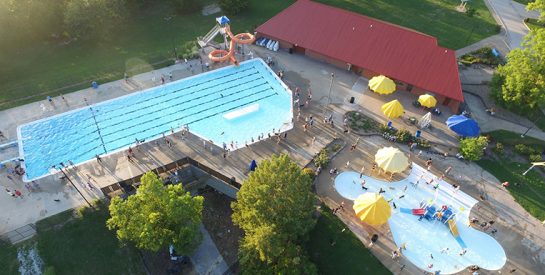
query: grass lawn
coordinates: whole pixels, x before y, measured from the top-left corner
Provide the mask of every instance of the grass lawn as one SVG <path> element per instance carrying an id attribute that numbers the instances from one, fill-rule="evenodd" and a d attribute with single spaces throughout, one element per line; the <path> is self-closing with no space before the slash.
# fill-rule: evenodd
<path id="1" fill-rule="evenodd" d="M 529 164 L 522 164 L 517 162 L 513 162 L 506 158 L 502 158 L 498 161 L 489 159 L 483 159 L 477 162 L 478 165 L 492 174 L 501 181 L 506 181 L 510 182 L 510 186 L 507 189 L 520 205 L 533 216 L 540 220 L 545 220 L 545 181 L 541 175 L 534 171 L 530 171 L 526 176 L 522 176 L 522 173 L 530 167 Z M 518 183 L 517 187 L 514 183 Z"/>
<path id="2" fill-rule="evenodd" d="M 144 267 L 136 249 L 129 246 L 121 247 L 113 231 L 109 231 L 105 226 L 105 222 L 109 215 L 105 206 L 99 206 L 99 211 L 84 210 L 81 216 L 72 219 L 72 211 L 65 212 L 37 223 L 38 235 L 35 240 L 38 244 L 39 253 L 45 263 L 45 267 L 53 267 L 56 274 L 145 274 Z"/>
<path id="3" fill-rule="evenodd" d="M 545 148 L 545 141 L 540 140 L 532 137 L 526 136 L 523 138 L 520 137 L 520 134 L 511 132 L 504 130 L 491 131 L 493 132 L 483 133 L 486 135 L 488 135 L 495 141 L 503 143 L 505 145 L 513 145 L 520 144 L 531 145 L 535 145 L 541 148 Z"/>
<path id="4" fill-rule="evenodd" d="M 499 156 L 495 159 L 488 158 L 478 161 L 477 164 L 501 181 L 507 181 L 511 183 L 508 189 L 518 203 L 532 215 L 541 220 L 545 220 L 545 181 L 542 175 L 534 171 L 530 171 L 525 177 L 521 174 L 530 167 L 529 162 L 522 163 L 514 161 L 508 154 L 503 156 Z M 540 140 L 530 137 L 521 138 L 519 134 L 503 130 L 499 130 L 483 134 L 490 136 L 494 142 L 499 142 L 512 149 L 515 144 L 523 144 L 537 148 L 545 148 L 545 141 Z"/>
<path id="5" fill-rule="evenodd" d="M 102 83 L 121 78 L 125 71 L 134 72 L 148 70 L 172 64 L 164 61 L 173 57 L 173 45 L 180 47 L 183 43 L 204 35 L 214 26 L 216 14 L 204 17 L 199 13 L 184 15 L 176 15 L 170 20 L 166 22 L 165 17 L 174 15 L 172 10 L 162 4 L 157 4 L 132 16 L 127 23 L 106 42 L 89 42 L 79 41 L 66 45 L 50 42 L 41 42 L 30 45 L 23 45 L 12 52 L 0 52 L 0 110 L 43 99 L 48 95 L 56 96 L 60 93 L 66 93 L 90 86 L 92 79 Z M 231 18 L 234 31 L 251 30 L 291 4 L 294 0 L 280 0 L 270 1 L 250 0 L 251 7 L 243 13 Z M 205 4 L 213 1 L 206 0 Z"/>
<path id="6" fill-rule="evenodd" d="M 460 13 L 455 10 L 455 7 L 460 4 L 460 0 L 420 0 L 416 1 L 398 0 L 316 0 L 319 2 L 349 10 L 413 29 L 433 36 L 437 37 L 440 45 L 452 49 L 459 49 L 495 34 L 499 32 L 499 28 L 482 0 L 476 0 L 468 2 L 468 7 L 475 9 L 475 13 L 471 18 L 466 14 Z"/>
<path id="7" fill-rule="evenodd" d="M 17 247 L 11 245 L 3 242 L 4 241 L 0 241 L 0 265 L 2 268 L 2 274 L 18 274 L 19 262 L 18 264 L 17 255 Z"/>
<path id="8" fill-rule="evenodd" d="M 312 261 L 317 265 L 320 274 L 392 274 L 361 242 L 349 229 L 341 232 L 346 226 L 328 209 L 322 206 L 323 210 L 315 228 L 310 234 L 310 239 L 308 243 L 308 251 Z M 331 240 L 335 240 L 335 245 L 331 247 Z"/>

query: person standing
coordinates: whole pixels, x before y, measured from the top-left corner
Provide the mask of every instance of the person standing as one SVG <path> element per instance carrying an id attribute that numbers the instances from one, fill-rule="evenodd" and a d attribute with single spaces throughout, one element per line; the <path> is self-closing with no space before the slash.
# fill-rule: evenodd
<path id="1" fill-rule="evenodd" d="M 363 165 L 360 171 L 360 180 L 362 178 L 364 173 L 365 168 Z"/>

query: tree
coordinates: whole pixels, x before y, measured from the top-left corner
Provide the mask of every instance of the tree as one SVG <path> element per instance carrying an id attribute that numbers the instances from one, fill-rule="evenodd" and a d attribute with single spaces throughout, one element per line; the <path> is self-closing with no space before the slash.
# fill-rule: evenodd
<path id="1" fill-rule="evenodd" d="M 315 273 L 316 267 L 309 261 L 301 244 L 306 240 L 308 233 L 315 225 L 315 220 L 312 215 L 314 211 L 314 196 L 311 191 L 311 178 L 286 155 L 277 156 L 273 155 L 270 160 L 264 160 L 255 171 L 251 173 L 238 193 L 236 202 L 232 203 L 234 223 L 243 229 L 246 236 L 241 240 L 239 256 L 242 269 L 246 274 L 277 274 L 281 273 L 296 274 L 304 274 Z"/>
<path id="2" fill-rule="evenodd" d="M 540 23 L 545 23 L 545 0 L 534 0 L 534 2 L 528 3 L 527 6 L 527 10 L 530 11 L 534 10 L 538 10 L 540 14 L 538 21 L 542 22 Z"/>
<path id="3" fill-rule="evenodd" d="M 245 9 L 249 7 L 249 1 L 247 0 L 219 0 L 218 3 L 223 12 L 224 12 L 229 15 L 235 15 L 239 13 Z"/>
<path id="4" fill-rule="evenodd" d="M 197 11 L 199 11 L 202 7 L 202 2 L 199 0 L 171 0 L 177 12 L 183 14 L 191 13 Z"/>
<path id="5" fill-rule="evenodd" d="M 203 197 L 199 196 L 192 197 L 180 184 L 165 186 L 161 180 L 152 172 L 148 172 L 141 177 L 141 184 L 136 193 L 125 200 L 117 197 L 112 200 L 109 209 L 111 217 L 107 222 L 107 227 L 111 230 L 116 230 L 117 236 L 120 241 L 133 241 L 138 248 L 155 251 L 172 244 L 178 253 L 186 256 L 193 251 L 201 241 L 202 237 L 199 227 L 202 217 Z"/>
<path id="6" fill-rule="evenodd" d="M 498 76 L 491 83 L 493 93 L 497 99 L 501 99 L 500 103 L 504 103 L 507 107 L 524 109 L 525 108 L 534 109 L 540 104 L 545 102 L 545 29 L 540 29 L 529 33 L 524 42 L 522 49 L 513 49 L 507 56 L 508 61 L 505 65 L 499 66 L 497 72 Z"/>
<path id="7" fill-rule="evenodd" d="M 468 160 L 475 161 L 479 160 L 483 157 L 484 150 L 488 145 L 488 140 L 485 136 L 480 136 L 475 138 L 465 138 L 460 141 L 460 151 L 463 157 Z"/>
<path id="8" fill-rule="evenodd" d="M 125 0 L 69 0 L 66 5 L 64 13 L 64 20 L 65 26 L 71 35 L 75 37 L 90 39 L 102 36 L 106 36 L 124 19 L 126 10 L 125 5 Z"/>

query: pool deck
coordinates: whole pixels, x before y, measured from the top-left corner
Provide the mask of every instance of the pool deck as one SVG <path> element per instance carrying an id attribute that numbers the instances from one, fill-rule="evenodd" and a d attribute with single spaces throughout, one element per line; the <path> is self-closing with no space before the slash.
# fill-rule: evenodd
<path id="1" fill-rule="evenodd" d="M 398 92 L 388 96 L 382 96 L 351 89 L 366 85 L 366 80 L 353 74 L 309 58 L 284 52 L 273 53 L 264 49 L 251 46 L 255 56 L 273 56 L 277 64 L 275 70 L 284 69 L 286 85 L 301 87 L 304 96 L 308 86 L 312 89 L 313 99 L 309 107 L 302 108 L 302 116 L 314 115 L 318 123 L 307 132 L 303 131 L 302 122 L 295 123 L 295 128 L 288 132 L 288 138 L 277 144 L 276 140 L 266 140 L 236 151 L 224 159 L 217 146 L 211 150 L 208 143 L 205 149 L 201 140 L 193 136 L 184 140 L 178 135 L 169 138 L 174 142 L 171 149 L 163 143 L 158 144 L 153 143 L 145 144 L 135 151 L 136 159 L 134 163 L 128 162 L 123 151 L 104 158 L 102 164 L 92 161 L 79 167 L 77 171 L 70 171 L 69 176 L 88 199 L 102 197 L 97 189 L 134 176 L 184 157 L 188 156 L 240 182 L 246 178 L 248 166 L 252 159 L 259 161 L 272 155 L 286 153 L 301 166 L 306 165 L 315 153 L 337 137 L 345 141 L 348 146 L 355 141 L 357 135 L 343 133 L 341 128 L 344 112 L 351 110 L 358 110 L 379 121 L 386 122 L 379 109 L 383 103 L 394 98 L 399 99 L 406 108 L 406 116 L 420 117 L 424 113 L 410 104 L 416 98 L 406 93 Z M 501 271 L 506 273 L 517 268 L 517 274 L 539 274 L 545 267 L 545 229 L 538 220 L 526 213 L 500 185 L 499 181 L 476 165 L 461 162 L 452 157 L 441 157 L 424 152 L 421 156 L 411 155 L 411 160 L 422 165 L 429 156 L 434 160 L 432 172 L 438 176 L 449 166 L 454 167 L 448 179 L 461 184 L 461 189 L 476 198 L 482 195 L 486 200 L 478 202 L 471 214 L 481 220 L 495 220 L 496 238 L 505 249 L 509 261 Z M 101 85 L 98 90 L 88 89 L 65 95 L 66 101 L 56 97 L 52 106 L 45 100 L 0 112 L 0 128 L 8 138 L 14 138 L 16 125 L 84 106 L 83 97 L 91 103 L 99 102 L 160 84 L 160 76 L 172 71 L 175 80 L 192 75 L 188 65 L 183 63 L 133 77 L 127 82 L 120 80 Z M 4 192 L 0 193 L 0 235 L 43 218 L 85 203 L 71 185 L 59 180 L 58 175 L 39 180 L 42 191 L 28 193 L 20 179 L 6 180 L 6 171 L 1 171 L 0 177 L 4 178 L 3 187 L 21 190 L 25 196 L 21 198 L 11 198 Z M 332 208 L 345 201 L 345 210 L 339 212 L 339 216 L 366 246 L 369 241 L 369 235 L 376 233 L 380 235 L 379 241 L 371 250 L 392 272 L 414 274 L 423 272 L 402 257 L 399 262 L 392 261 L 390 255 L 395 246 L 387 225 L 375 229 L 358 221 L 351 210 L 351 202 L 343 199 L 334 189 L 332 177 L 325 171 L 316 179 L 316 191 L 325 204 Z M 363 165 L 369 173 L 376 150 L 391 143 L 378 136 L 362 137 L 355 151 L 344 148 L 332 161 L 331 166 L 344 170 L 359 171 Z M 444 125 L 444 121 L 450 114 L 445 114 L 433 121 L 434 130 L 424 132 L 424 137 L 436 143 L 435 150 L 454 154 L 457 140 Z M 321 123 L 321 119 L 326 112 L 334 112 L 335 129 Z M 409 129 L 413 132 L 417 129 L 399 119 L 394 121 L 394 126 Z M 331 72 L 335 73 L 331 99 L 331 104 L 327 104 Z M 84 185 L 88 174 L 92 177 L 95 188 L 89 191 Z M 0 151 L 1 160 L 14 157 L 12 150 Z M 192 61 L 194 73 L 200 72 L 201 67 L 199 61 Z M 347 103 L 351 96 L 356 97 L 356 104 Z M 407 146 L 397 146 L 403 150 L 408 153 Z M 317 140 L 313 145 L 311 139 L 315 136 Z M 393 177 L 399 179 L 407 173 Z M 380 178 L 384 175 L 371 175 Z M 485 271 L 480 274 L 494 273 Z M 347 160 L 351 166 L 346 167 Z"/>

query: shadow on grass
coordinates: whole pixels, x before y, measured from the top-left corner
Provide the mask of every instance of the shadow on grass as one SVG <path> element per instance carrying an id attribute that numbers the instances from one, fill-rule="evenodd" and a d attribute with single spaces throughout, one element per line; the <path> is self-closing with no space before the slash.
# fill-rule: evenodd
<path id="1" fill-rule="evenodd" d="M 313 231 L 311 231 L 307 249 L 311 259 L 317 266 L 320 274 L 392 274 L 361 242 L 350 230 L 341 231 L 346 227 L 327 207 L 322 205 L 322 213 Z"/>
<path id="2" fill-rule="evenodd" d="M 70 211 L 64 212 L 37 223 L 38 235 L 35 239 L 38 244 L 39 253 L 44 261 L 46 267 L 53 267 L 56 274 L 145 274 L 144 267 L 136 249 L 130 246 L 121 246 L 114 233 L 106 228 L 105 223 L 109 216 L 107 207 L 99 202 L 96 210 L 84 208 L 75 212 Z"/>

